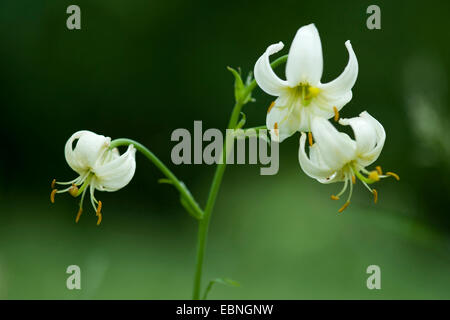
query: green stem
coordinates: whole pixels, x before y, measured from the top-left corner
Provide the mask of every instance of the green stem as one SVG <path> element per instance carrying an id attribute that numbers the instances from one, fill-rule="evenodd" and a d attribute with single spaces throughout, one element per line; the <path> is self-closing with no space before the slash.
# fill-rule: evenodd
<path id="1" fill-rule="evenodd" d="M 201 292 L 201 284 L 205 251 L 208 232 L 211 216 L 226 167 L 226 160 L 228 154 L 226 150 L 228 136 L 227 135 L 222 152 L 223 161 L 217 165 L 214 177 L 210 189 L 208 198 L 204 212 L 203 219 L 199 221 L 197 244 L 197 254 L 195 276 L 194 280 L 193 295 L 193 300 L 199 300 Z M 234 106 L 228 125 L 227 129 L 235 129 L 238 122 L 240 113 L 247 96 L 250 95 L 257 85 L 256 80 L 252 80 L 246 87 L 243 101 L 237 101 Z M 274 68 L 286 62 L 288 56 L 286 55 L 277 59 L 271 63 L 271 67 Z"/>
<path id="2" fill-rule="evenodd" d="M 203 216 L 203 212 L 184 183 L 177 178 L 150 150 L 141 144 L 133 140 L 124 138 L 112 140 L 110 147 L 111 149 L 116 147 L 123 146 L 127 146 L 131 144 L 140 152 L 146 157 L 172 182 L 174 187 L 179 191 L 182 197 L 186 200 L 190 207 L 193 211 L 194 216 L 199 220 L 201 220 Z"/>
<path id="3" fill-rule="evenodd" d="M 193 299 L 198 300 L 200 299 L 201 287 L 201 281 L 203 268 L 203 264 L 210 219 L 221 183 L 226 167 L 227 152 L 226 148 L 228 136 L 227 135 L 222 152 L 222 157 L 223 161 L 217 165 L 215 173 L 210 190 L 204 213 L 203 219 L 199 221 L 197 244 L 197 256 L 195 276 L 194 280 Z M 241 108 L 244 104 L 236 102 L 227 129 L 234 129 L 237 124 Z"/>

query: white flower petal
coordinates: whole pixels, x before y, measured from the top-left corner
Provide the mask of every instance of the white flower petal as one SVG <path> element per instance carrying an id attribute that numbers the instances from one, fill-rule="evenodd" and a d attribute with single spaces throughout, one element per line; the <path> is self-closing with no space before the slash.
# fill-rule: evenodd
<path id="1" fill-rule="evenodd" d="M 346 177 L 343 171 L 344 170 L 341 170 L 334 172 L 332 175 L 324 179 L 317 179 L 320 183 L 324 184 L 328 184 L 345 181 L 346 179 Z"/>
<path id="2" fill-rule="evenodd" d="M 278 96 L 282 94 L 287 85 L 287 81 L 282 80 L 276 75 L 271 66 L 269 56 L 281 50 L 284 46 L 282 42 L 271 45 L 267 48 L 265 52 L 257 61 L 254 68 L 254 76 L 257 83 L 261 88 L 263 90 L 267 93 L 274 96 Z"/>
<path id="3" fill-rule="evenodd" d="M 267 129 L 269 129 L 271 133 L 272 140 L 280 142 L 289 137 L 299 130 L 301 122 L 301 112 L 303 108 L 299 108 L 294 105 L 292 105 L 290 99 L 285 96 L 281 96 L 275 101 L 275 105 L 271 108 L 266 118 L 266 123 Z"/>
<path id="4" fill-rule="evenodd" d="M 347 119 L 343 118 L 338 121 L 342 125 L 350 125 L 354 133 L 357 146 L 357 152 L 360 154 L 364 154 L 370 151 L 375 147 L 377 140 L 377 133 L 374 126 L 373 126 L 371 121 L 363 117 L 352 117 L 354 118 Z"/>
<path id="5" fill-rule="evenodd" d="M 356 158 L 356 143 L 347 134 L 337 131 L 333 125 L 326 119 L 319 117 L 315 117 L 312 122 L 312 131 L 313 137 L 317 144 L 325 164 L 337 171 L 341 169 L 346 164 Z"/>
<path id="6" fill-rule="evenodd" d="M 324 117 L 328 119 L 334 116 L 334 107 L 336 107 L 338 111 L 342 109 L 342 107 L 346 105 L 352 98 L 352 91 L 347 91 L 340 95 L 329 95 L 326 91 L 322 91 L 318 96 L 311 100 L 310 106 L 314 113 L 318 116 Z"/>
<path id="7" fill-rule="evenodd" d="M 109 146 L 111 139 L 108 137 L 102 136 L 89 131 L 83 130 L 75 133 L 70 137 L 65 146 L 65 154 L 66 160 L 72 169 L 81 175 L 84 172 L 93 168 L 102 156 Z M 73 147 L 73 143 L 78 140 L 74 149 Z"/>
<path id="8" fill-rule="evenodd" d="M 328 167 L 323 163 L 314 162 L 313 157 L 316 161 L 318 159 L 311 155 L 311 159 L 308 158 L 305 151 L 306 134 L 302 132 L 300 139 L 300 145 L 298 157 L 299 157 L 299 162 L 302 169 L 307 175 L 313 178 L 318 180 L 327 178 L 333 174 L 333 170 Z M 311 147 L 310 151 L 315 147 Z M 314 150 L 313 153 L 314 155 Z"/>
<path id="9" fill-rule="evenodd" d="M 369 125 L 373 128 L 376 134 L 376 139 L 374 147 L 370 150 L 361 154 L 359 161 L 362 165 L 367 166 L 371 164 L 377 160 L 381 152 L 385 142 L 386 134 L 383 126 L 375 118 L 371 116 L 368 112 L 365 111 L 360 114 L 360 117 L 366 120 Z"/>
<path id="10" fill-rule="evenodd" d="M 115 191 L 122 188 L 128 184 L 131 180 L 135 172 L 136 167 L 135 154 L 136 150 L 133 145 L 129 145 L 127 151 L 122 155 L 118 157 L 113 156 L 113 159 L 109 162 L 103 164 L 96 167 L 93 171 L 95 175 L 97 183 L 96 184 L 96 188 L 102 191 Z M 115 151 L 108 151 L 112 153 Z"/>
<path id="11" fill-rule="evenodd" d="M 347 65 L 343 72 L 334 80 L 328 83 L 324 84 L 320 84 L 318 87 L 329 95 L 334 96 L 341 96 L 346 92 L 351 90 L 354 85 L 357 78 L 358 72 L 358 62 L 355 54 L 351 45 L 350 41 L 346 41 L 345 44 L 349 54 L 349 60 Z"/>
<path id="12" fill-rule="evenodd" d="M 301 83 L 308 83 L 311 85 L 316 86 L 320 81 L 323 70 L 323 61 L 321 41 L 318 31 L 314 24 L 310 24 L 302 27 L 298 30 L 291 45 L 286 66 L 286 76 L 290 86 L 293 87 L 298 85 Z"/>

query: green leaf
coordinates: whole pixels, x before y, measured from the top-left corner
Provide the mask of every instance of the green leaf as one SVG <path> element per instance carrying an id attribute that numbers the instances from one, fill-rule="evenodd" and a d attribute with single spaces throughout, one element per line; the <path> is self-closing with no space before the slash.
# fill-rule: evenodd
<path id="1" fill-rule="evenodd" d="M 233 75 L 235 79 L 234 87 L 234 91 L 235 97 L 236 102 L 240 102 L 243 104 L 245 104 L 251 100 L 252 100 L 251 94 L 249 94 L 246 90 L 246 85 L 244 85 L 240 72 L 230 67 L 226 67 Z"/>
<path id="2" fill-rule="evenodd" d="M 212 286 L 216 283 L 228 286 L 235 287 L 240 287 L 240 283 L 237 282 L 237 281 L 227 278 L 217 278 L 210 281 L 205 291 L 203 298 L 205 301 L 209 293 L 212 288 Z"/>
<path id="3" fill-rule="evenodd" d="M 202 217 L 198 215 L 196 211 L 190 204 L 185 197 L 183 197 L 180 193 L 180 202 L 181 204 L 189 214 L 193 217 L 198 220 L 200 220 Z"/>
<path id="4" fill-rule="evenodd" d="M 243 116 L 242 117 L 238 124 L 237 123 L 236 129 L 240 129 L 241 128 L 245 125 L 246 121 L 246 116 L 243 112 L 239 113 Z"/>

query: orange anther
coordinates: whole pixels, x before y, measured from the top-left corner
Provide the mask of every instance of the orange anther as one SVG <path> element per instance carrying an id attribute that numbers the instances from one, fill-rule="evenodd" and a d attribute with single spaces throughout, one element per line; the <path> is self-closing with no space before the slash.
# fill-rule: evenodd
<path id="1" fill-rule="evenodd" d="M 376 166 L 376 168 L 375 168 L 377 171 L 379 175 L 383 175 L 382 169 L 381 166 Z"/>
<path id="2" fill-rule="evenodd" d="M 331 195 L 331 199 L 334 200 L 338 200 L 341 198 L 337 197 L 339 196 Z"/>
<path id="3" fill-rule="evenodd" d="M 54 203 L 55 201 L 55 194 L 56 194 L 58 190 L 57 189 L 53 189 L 50 196 L 51 203 Z"/>
<path id="4" fill-rule="evenodd" d="M 53 179 L 51 185 L 51 189 L 55 189 L 56 181 L 56 179 Z"/>
<path id="5" fill-rule="evenodd" d="M 353 185 L 354 183 L 355 185 L 356 181 L 355 175 L 352 175 L 351 178 Z"/>
<path id="6" fill-rule="evenodd" d="M 98 205 L 96 212 L 97 217 L 101 212 L 102 206 L 102 202 L 100 201 L 99 200 Z"/>
<path id="7" fill-rule="evenodd" d="M 390 172 L 386 172 L 386 175 L 394 177 L 398 182 L 400 179 L 399 175 L 395 174 L 397 173 Z"/>
<path id="8" fill-rule="evenodd" d="M 78 212 L 76 218 L 75 222 L 78 223 L 79 220 L 82 213 L 83 209 L 80 207 Z"/>
<path id="9" fill-rule="evenodd" d="M 378 194 L 376 189 L 372 189 L 372 192 L 374 196 L 374 203 L 376 204 L 378 200 Z"/>
<path id="10" fill-rule="evenodd" d="M 342 212 L 349 206 L 350 202 L 351 201 L 347 201 L 338 211 L 340 213 Z"/>
<path id="11" fill-rule="evenodd" d="M 98 216 L 97 226 L 100 225 L 100 224 L 102 220 L 102 214 L 100 212 L 96 215 Z"/>
<path id="12" fill-rule="evenodd" d="M 339 119 L 339 112 L 336 106 L 334 106 L 333 109 L 335 115 L 334 116 L 334 121 L 336 121 L 336 123 Z"/>
<path id="13" fill-rule="evenodd" d="M 311 132 L 308 132 L 308 137 L 309 145 L 312 146 L 313 144 L 313 137 Z"/>
<path id="14" fill-rule="evenodd" d="M 273 101 L 270 105 L 267 111 L 268 114 L 274 106 L 275 105 L 275 101 Z"/>

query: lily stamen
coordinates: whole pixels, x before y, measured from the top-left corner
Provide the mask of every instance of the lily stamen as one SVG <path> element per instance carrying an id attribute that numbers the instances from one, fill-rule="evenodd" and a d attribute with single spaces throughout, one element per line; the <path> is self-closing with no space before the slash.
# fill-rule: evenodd
<path id="1" fill-rule="evenodd" d="M 383 174 L 381 166 L 376 166 L 375 168 L 377 171 L 379 175 L 383 175 Z"/>
<path id="2" fill-rule="evenodd" d="M 51 203 L 54 203 L 55 201 L 55 195 L 58 191 L 57 189 L 53 189 L 50 196 Z"/>
<path id="3" fill-rule="evenodd" d="M 400 179 L 399 175 L 395 174 L 397 173 L 390 172 L 386 172 L 386 173 L 387 176 L 391 176 L 394 177 L 398 182 Z"/>
<path id="4" fill-rule="evenodd" d="M 102 216 L 101 212 L 102 206 L 102 202 L 100 201 L 98 201 L 98 206 L 96 211 L 96 215 L 98 218 L 97 225 L 101 225 L 100 224 L 102 220 Z"/>
<path id="5" fill-rule="evenodd" d="M 308 137 L 309 145 L 312 146 L 313 144 L 313 137 L 311 132 L 308 132 Z"/>
<path id="6" fill-rule="evenodd" d="M 83 211 L 84 210 L 80 207 L 76 217 L 75 221 L 77 224 L 79 220 Z"/>
<path id="7" fill-rule="evenodd" d="M 56 179 L 53 179 L 51 185 L 51 189 L 55 189 L 56 181 Z"/>
<path id="8" fill-rule="evenodd" d="M 338 211 L 340 213 L 341 213 L 349 206 L 350 202 L 351 201 L 347 201 Z"/>
<path id="9" fill-rule="evenodd" d="M 374 196 L 374 203 L 376 204 L 378 200 L 378 193 L 376 189 L 372 189 L 372 192 Z"/>
<path id="10" fill-rule="evenodd" d="M 268 114 L 274 106 L 275 105 L 275 101 L 273 101 L 270 105 L 267 111 Z"/>
<path id="11" fill-rule="evenodd" d="M 334 115 L 334 121 L 337 122 L 339 121 L 339 112 L 337 108 L 336 107 L 336 106 L 333 107 Z"/>
<path id="12" fill-rule="evenodd" d="M 101 214 L 102 204 L 102 202 L 100 201 L 98 201 L 98 206 L 96 212 L 97 217 L 99 214 Z"/>

